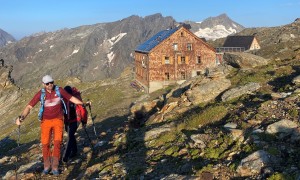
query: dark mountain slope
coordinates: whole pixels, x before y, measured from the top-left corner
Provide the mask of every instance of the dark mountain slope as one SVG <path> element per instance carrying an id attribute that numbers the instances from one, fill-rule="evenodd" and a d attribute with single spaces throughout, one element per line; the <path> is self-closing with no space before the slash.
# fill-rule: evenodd
<path id="1" fill-rule="evenodd" d="M 0 30 L 0 47 L 2 47 L 8 44 L 16 41 L 14 37 L 8 33 L 1 29 Z"/>
<path id="2" fill-rule="evenodd" d="M 136 16 L 132 16 L 116 22 L 108 23 L 104 23 L 70 29 L 65 29 L 54 32 L 45 33 L 34 36 L 27 37 L 14 44 L 10 45 L 5 48 L 1 49 L 3 59 L 10 65 L 15 66 L 12 75 L 16 83 L 23 86 L 27 86 L 32 83 L 39 82 L 40 77 L 47 73 L 51 74 L 56 78 L 62 78 L 70 76 L 75 76 L 86 81 L 93 81 L 99 79 L 103 79 L 111 77 L 118 77 L 125 67 L 129 66 L 133 61 L 133 51 L 138 44 L 144 41 L 159 31 L 173 26 L 175 22 L 173 18 L 169 17 L 164 17 L 160 14 L 156 14 L 143 18 Z"/>

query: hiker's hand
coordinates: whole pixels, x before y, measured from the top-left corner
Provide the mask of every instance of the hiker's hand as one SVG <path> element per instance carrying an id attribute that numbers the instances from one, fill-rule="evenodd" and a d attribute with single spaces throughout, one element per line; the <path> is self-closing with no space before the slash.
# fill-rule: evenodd
<path id="1" fill-rule="evenodd" d="M 21 125 L 21 123 L 24 119 L 24 116 L 19 116 L 16 120 L 16 124 L 19 125 Z"/>
<path id="2" fill-rule="evenodd" d="M 85 106 L 91 106 L 91 101 L 87 101 L 85 104 Z"/>

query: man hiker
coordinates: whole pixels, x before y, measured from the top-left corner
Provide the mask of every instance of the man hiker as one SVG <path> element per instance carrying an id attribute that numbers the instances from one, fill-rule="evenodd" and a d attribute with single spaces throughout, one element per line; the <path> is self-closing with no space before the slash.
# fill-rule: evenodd
<path id="1" fill-rule="evenodd" d="M 33 107 L 40 101 L 41 105 L 39 113 L 39 117 L 41 130 L 41 136 L 42 150 L 44 165 L 44 169 L 42 173 L 44 175 L 49 173 L 51 168 L 53 175 L 59 175 L 58 165 L 59 165 L 60 154 L 60 150 L 62 141 L 63 129 L 63 117 L 64 112 L 63 108 L 65 105 L 61 98 L 67 99 L 75 104 L 83 105 L 82 101 L 73 96 L 72 96 L 63 89 L 55 85 L 53 78 L 49 75 L 45 75 L 42 79 L 43 89 L 36 93 L 32 100 L 28 104 L 23 111 L 21 115 L 17 118 L 16 123 L 18 126 L 25 119 L 30 112 Z M 54 147 L 52 152 L 50 152 L 50 140 L 53 133 L 53 141 Z"/>
<path id="2" fill-rule="evenodd" d="M 84 126 L 85 126 L 87 122 L 87 111 L 84 106 L 74 104 L 73 102 L 66 100 L 66 106 L 69 113 L 65 115 L 64 121 L 65 125 L 65 130 L 68 134 L 68 139 L 66 148 L 63 157 L 63 162 L 68 162 L 69 158 L 74 158 L 77 154 L 77 144 L 75 134 L 81 122 L 83 127 Z M 80 100 L 82 100 L 81 97 L 80 93 L 75 87 L 65 86 L 64 89 L 67 92 L 71 95 L 79 99 Z M 91 102 L 87 102 L 88 105 Z"/>

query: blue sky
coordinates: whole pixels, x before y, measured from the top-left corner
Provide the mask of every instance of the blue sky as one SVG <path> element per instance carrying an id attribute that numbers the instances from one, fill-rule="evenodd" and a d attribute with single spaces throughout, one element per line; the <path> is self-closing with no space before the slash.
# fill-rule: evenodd
<path id="1" fill-rule="evenodd" d="M 1 7 L 0 12 L 0 28 L 9 33 L 18 39 L 36 33 L 43 31 L 55 31 L 60 29 L 77 27 L 83 25 L 88 25 L 105 22 L 111 22 L 123 19 L 133 15 L 137 15 L 143 17 L 156 13 L 160 13 L 164 16 L 172 16 L 176 21 L 181 22 L 185 20 L 189 20 L 199 22 L 209 17 L 213 17 L 225 13 L 234 21 L 246 27 L 270 27 L 288 24 L 293 22 L 296 18 L 300 18 L 300 0 L 226 0 L 215 0 L 211 1 L 207 0 L 119 0 L 0 0 Z"/>

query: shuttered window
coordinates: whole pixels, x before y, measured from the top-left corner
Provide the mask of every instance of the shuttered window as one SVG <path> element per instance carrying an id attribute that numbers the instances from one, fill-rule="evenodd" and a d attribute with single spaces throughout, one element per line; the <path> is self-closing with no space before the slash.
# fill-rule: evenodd
<path id="1" fill-rule="evenodd" d="M 186 62 L 186 58 L 183 56 L 182 55 L 180 62 L 180 64 L 185 64 Z"/>
<path id="2" fill-rule="evenodd" d="M 170 58 L 167 56 L 165 56 L 165 62 L 164 60 L 165 64 L 170 64 Z"/>
<path id="3" fill-rule="evenodd" d="M 191 43 L 187 43 L 187 49 L 188 51 L 192 51 L 192 44 Z"/>

